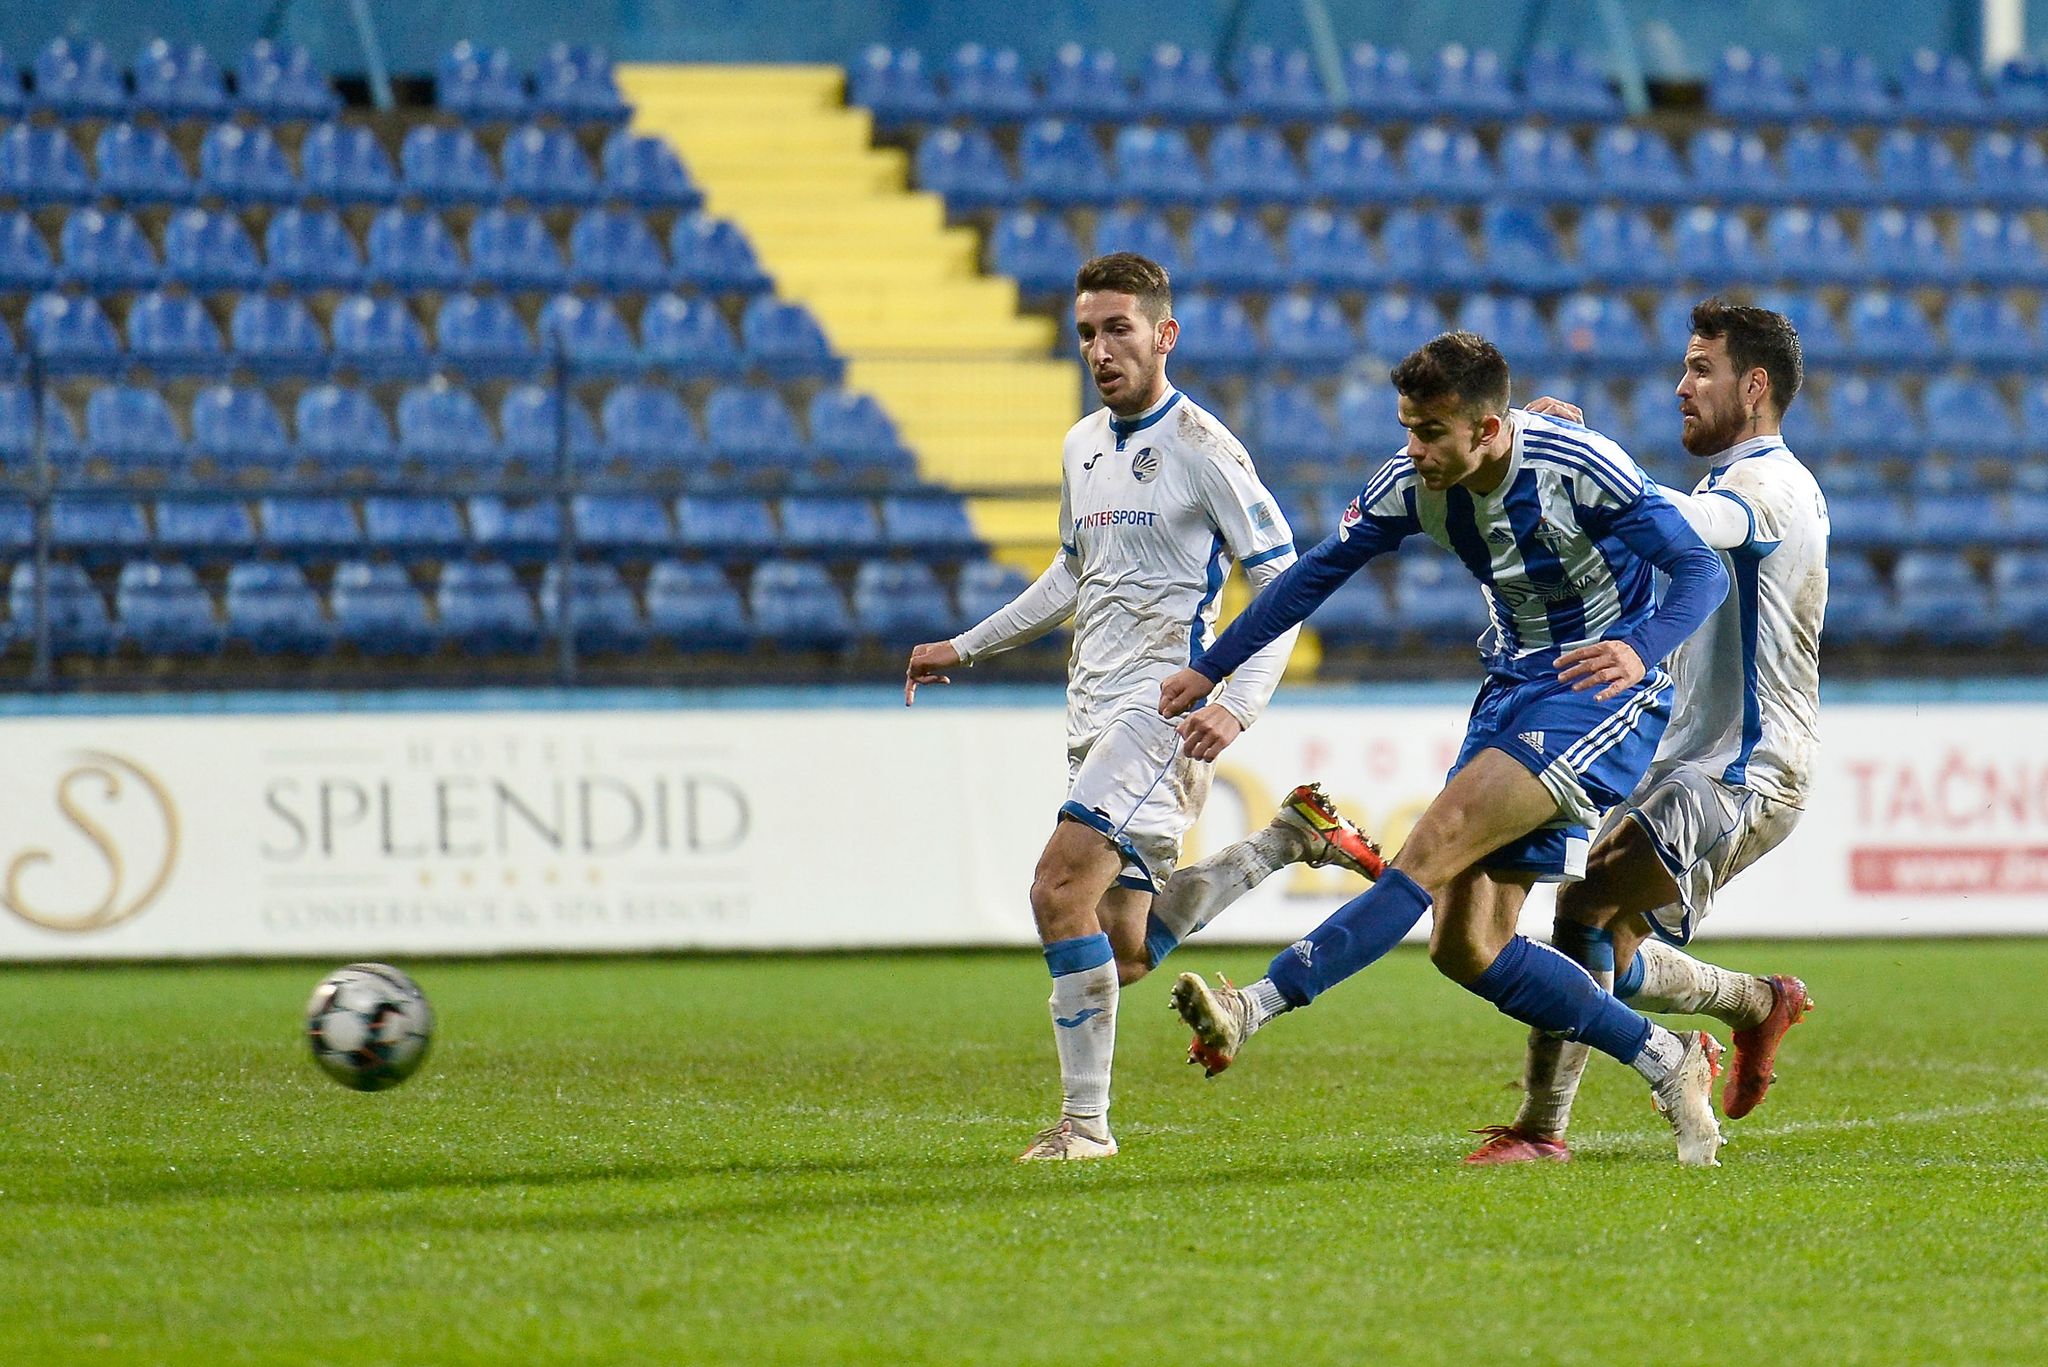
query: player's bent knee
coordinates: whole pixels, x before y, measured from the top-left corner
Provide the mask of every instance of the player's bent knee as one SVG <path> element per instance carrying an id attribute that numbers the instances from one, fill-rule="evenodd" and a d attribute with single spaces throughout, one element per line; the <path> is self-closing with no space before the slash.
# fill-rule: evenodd
<path id="1" fill-rule="evenodd" d="M 1432 964 L 1446 977 L 1461 984 L 1470 982 L 1482 975 L 1491 964 L 1498 950 L 1486 945 L 1476 926 L 1447 924 L 1440 920 L 1432 933 L 1428 951 Z"/>

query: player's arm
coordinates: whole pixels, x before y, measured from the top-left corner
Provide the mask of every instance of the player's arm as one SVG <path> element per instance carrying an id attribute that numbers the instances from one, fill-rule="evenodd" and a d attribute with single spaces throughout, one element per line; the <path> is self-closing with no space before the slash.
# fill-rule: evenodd
<path id="1" fill-rule="evenodd" d="M 1646 483 L 1639 495 L 1602 523 L 1600 530 L 1612 534 L 1637 555 L 1668 574 L 1671 580 L 1657 609 L 1631 632 L 1559 655 L 1560 678 L 1578 691 L 1599 687 L 1598 700 L 1608 700 L 1634 683 L 1704 622 L 1726 595 L 1729 580 L 1720 558 L 1656 485 Z"/>
<path id="2" fill-rule="evenodd" d="M 1297 561 L 1293 534 L 1276 500 L 1246 462 L 1214 457 L 1199 473 L 1201 493 L 1211 524 L 1252 583 L 1255 597 Z M 1214 758 L 1206 752 L 1211 742 L 1218 752 L 1263 713 L 1285 670 L 1300 630 L 1288 629 L 1253 654 L 1231 673 L 1228 693 L 1184 723 L 1189 753 L 1197 758 Z M 1189 734 L 1189 728 L 1206 717 L 1218 734 L 1198 736 Z"/>
<path id="3" fill-rule="evenodd" d="M 1717 550 L 1737 550 L 1753 544 L 1756 539 L 1757 516 L 1755 506 L 1746 496 L 1731 490 L 1717 488 L 1696 495 L 1660 486 L 1660 492 L 1679 512 L 1708 547 Z"/>
<path id="4" fill-rule="evenodd" d="M 1044 573 L 1009 603 L 973 627 L 948 641 L 919 644 L 913 648 L 906 673 L 905 704 L 911 706 L 918 685 L 951 682 L 944 670 L 990 656 L 1037 639 L 1072 616 L 1078 596 L 1078 578 L 1065 546 Z"/>

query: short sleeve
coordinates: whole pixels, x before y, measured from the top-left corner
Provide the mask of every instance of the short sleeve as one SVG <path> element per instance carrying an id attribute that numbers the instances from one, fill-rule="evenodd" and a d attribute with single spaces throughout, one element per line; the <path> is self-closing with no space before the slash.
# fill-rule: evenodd
<path id="1" fill-rule="evenodd" d="M 1197 474 L 1200 495 L 1211 526 L 1223 539 L 1233 558 L 1248 568 L 1294 552 L 1294 536 L 1274 497 L 1258 478 L 1247 460 L 1213 455 L 1201 461 Z"/>
<path id="2" fill-rule="evenodd" d="M 1709 492 L 1733 498 L 1742 503 L 1751 515 L 1751 542 L 1773 546 L 1783 541 L 1812 500 L 1813 494 L 1768 460 L 1754 458 L 1736 463 L 1715 480 Z"/>

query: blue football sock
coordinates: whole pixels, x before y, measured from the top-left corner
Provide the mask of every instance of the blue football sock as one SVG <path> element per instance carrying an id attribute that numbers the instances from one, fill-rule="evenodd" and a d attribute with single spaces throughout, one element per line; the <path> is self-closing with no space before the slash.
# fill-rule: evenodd
<path id="1" fill-rule="evenodd" d="M 1616 997 L 1624 1001 L 1631 999 L 1641 990 L 1645 979 L 1645 968 L 1643 955 L 1639 952 L 1632 956 L 1627 967 L 1618 972 L 1613 990 Z"/>
<path id="2" fill-rule="evenodd" d="M 1275 957 L 1266 974 L 1293 1007 L 1305 1006 L 1319 994 L 1369 965 L 1391 950 L 1433 905 L 1430 895 L 1400 870 L 1389 867 L 1371 888 L 1338 910 L 1305 937 Z"/>
<path id="3" fill-rule="evenodd" d="M 1181 943 L 1174 933 L 1156 914 L 1148 912 L 1146 932 L 1144 941 L 1148 967 L 1155 968 Z"/>
<path id="4" fill-rule="evenodd" d="M 1598 986 L 1584 969 L 1562 954 L 1519 935 L 1512 938 L 1488 970 L 1466 987 L 1514 1019 L 1565 1039 L 1581 1041 L 1626 1063 L 1634 1062 L 1651 1034 L 1650 1022 Z"/>
<path id="5" fill-rule="evenodd" d="M 1043 947 L 1043 954 L 1052 977 L 1057 978 L 1099 967 L 1113 960 L 1114 954 L 1109 937 L 1101 933 L 1047 943 Z"/>
<path id="6" fill-rule="evenodd" d="M 1615 958 L 1612 933 L 1608 930 L 1561 918 L 1554 923 L 1551 943 L 1560 952 L 1593 973 L 1614 971 Z"/>

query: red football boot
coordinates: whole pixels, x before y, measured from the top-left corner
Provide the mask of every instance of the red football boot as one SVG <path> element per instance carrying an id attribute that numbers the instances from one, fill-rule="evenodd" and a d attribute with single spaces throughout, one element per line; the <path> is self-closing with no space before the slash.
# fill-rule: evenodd
<path id="1" fill-rule="evenodd" d="M 1775 998 L 1770 1012 L 1760 1024 L 1733 1033 L 1734 1059 L 1729 1068 L 1722 1099 L 1723 1114 L 1732 1119 L 1743 1117 L 1761 1104 L 1775 1079 L 1774 1062 L 1777 1049 L 1786 1032 L 1815 1007 L 1801 979 L 1786 975 L 1773 975 L 1767 978 Z"/>
<path id="2" fill-rule="evenodd" d="M 1544 1137 L 1528 1134 L 1511 1126 L 1496 1125 L 1475 1130 L 1471 1133 L 1489 1136 L 1484 1144 L 1463 1159 L 1466 1165 L 1484 1166 L 1544 1161 L 1551 1162 L 1569 1162 L 1571 1153 L 1564 1139 Z"/>

